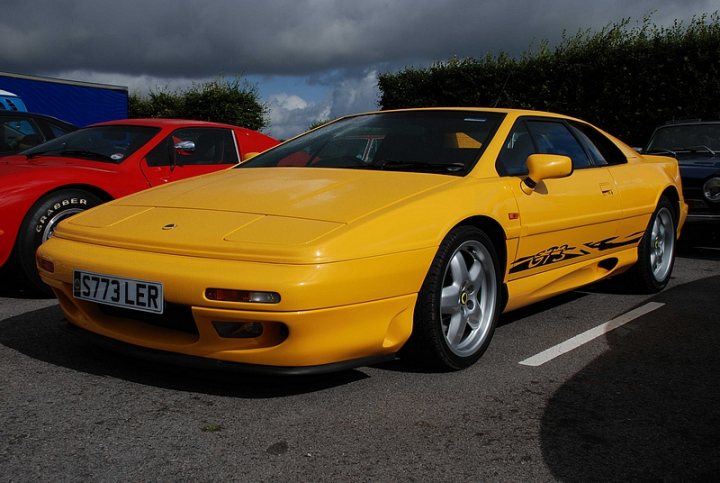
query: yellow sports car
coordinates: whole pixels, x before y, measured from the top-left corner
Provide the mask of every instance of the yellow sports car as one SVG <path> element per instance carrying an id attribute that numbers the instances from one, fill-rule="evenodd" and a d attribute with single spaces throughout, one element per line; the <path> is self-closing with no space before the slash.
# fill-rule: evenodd
<path id="1" fill-rule="evenodd" d="M 130 195 L 60 222 L 52 238 L 38 249 L 37 262 L 42 279 L 53 288 L 71 326 L 130 353 L 200 365 L 292 374 L 337 370 L 405 355 L 447 371 L 473 364 L 488 347 L 500 314 L 626 271 L 635 289 L 653 293 L 667 285 L 673 267 L 676 240 L 687 215 L 676 159 L 641 154 L 584 121 L 550 113 L 501 109 L 447 108 L 387 111 L 346 117 L 286 142 L 234 168 Z"/>

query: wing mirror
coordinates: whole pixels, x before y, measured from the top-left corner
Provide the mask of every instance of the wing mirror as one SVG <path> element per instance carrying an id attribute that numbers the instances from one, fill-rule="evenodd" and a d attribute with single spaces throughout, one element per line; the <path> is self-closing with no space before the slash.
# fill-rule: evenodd
<path id="1" fill-rule="evenodd" d="M 180 154 L 187 154 L 191 153 L 195 151 L 196 147 L 195 143 L 192 141 L 182 141 L 174 144 L 174 149 Z"/>
<path id="2" fill-rule="evenodd" d="M 527 194 L 531 194 L 539 183 L 546 179 L 551 179 L 567 177 L 572 173 L 572 161 L 570 157 L 561 155 L 547 154 L 533 154 L 527 157 L 526 163 L 528 168 L 528 175 L 521 183 L 522 190 Z"/>
<path id="3" fill-rule="evenodd" d="M 192 154 L 196 149 L 196 144 L 192 141 L 187 140 L 185 141 L 180 141 L 173 144 L 173 143 L 168 144 L 169 155 L 170 161 L 170 170 L 173 172 L 177 164 L 177 156 L 188 156 Z M 169 148 L 172 146 L 172 149 Z"/>

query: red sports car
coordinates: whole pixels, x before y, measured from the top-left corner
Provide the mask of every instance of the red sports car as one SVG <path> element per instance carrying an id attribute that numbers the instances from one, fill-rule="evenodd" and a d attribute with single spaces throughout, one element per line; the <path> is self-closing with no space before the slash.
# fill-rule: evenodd
<path id="1" fill-rule="evenodd" d="M 49 294 L 49 289 L 41 281 L 36 270 L 34 256 L 37 247 L 51 236 L 58 222 L 67 217 L 104 202 L 151 187 L 233 166 L 251 155 L 279 144 L 277 140 L 256 131 L 224 124 L 196 121 L 161 119 L 129 119 L 95 124 L 50 141 L 16 155 L 0 159 L 0 267 L 24 287 Z"/>

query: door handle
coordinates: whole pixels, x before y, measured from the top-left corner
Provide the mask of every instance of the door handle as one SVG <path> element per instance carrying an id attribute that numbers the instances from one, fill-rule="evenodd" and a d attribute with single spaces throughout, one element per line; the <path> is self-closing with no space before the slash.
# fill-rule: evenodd
<path id="1" fill-rule="evenodd" d="M 610 196 L 614 195 L 612 184 L 608 183 L 600 183 L 600 187 L 602 194 L 606 196 Z"/>

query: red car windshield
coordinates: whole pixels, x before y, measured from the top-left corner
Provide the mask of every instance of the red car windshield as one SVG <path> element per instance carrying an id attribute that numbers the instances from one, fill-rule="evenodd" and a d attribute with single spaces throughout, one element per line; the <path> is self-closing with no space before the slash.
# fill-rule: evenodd
<path id="1" fill-rule="evenodd" d="M 81 129 L 22 152 L 29 158 L 39 156 L 67 156 L 91 159 L 111 163 L 118 164 L 148 142 L 159 131 L 158 127 L 114 125 L 110 126 L 96 126 Z"/>

